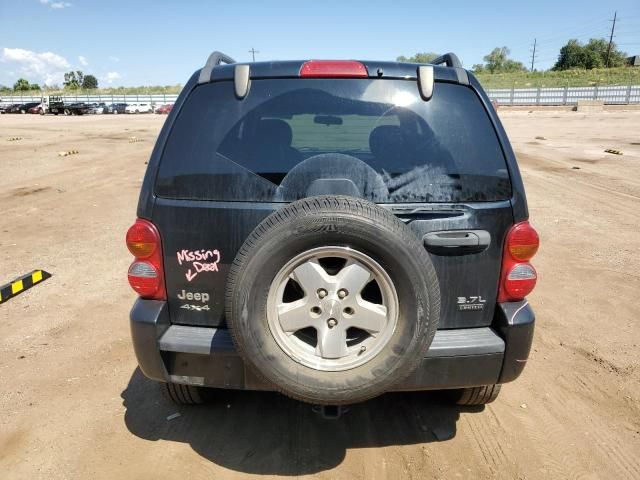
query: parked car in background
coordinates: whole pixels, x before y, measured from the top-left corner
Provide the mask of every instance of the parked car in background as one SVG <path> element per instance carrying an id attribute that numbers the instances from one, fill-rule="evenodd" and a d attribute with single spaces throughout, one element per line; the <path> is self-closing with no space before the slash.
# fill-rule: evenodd
<path id="1" fill-rule="evenodd" d="M 153 111 L 153 107 L 148 103 L 132 103 L 134 104 L 129 104 L 126 108 L 126 113 L 152 113 Z"/>
<path id="2" fill-rule="evenodd" d="M 20 113 L 20 110 L 21 104 L 10 104 L 6 109 L 5 113 L 11 114 L 15 114 Z"/>
<path id="3" fill-rule="evenodd" d="M 43 107 L 42 103 L 39 103 L 34 106 L 28 109 L 28 113 L 33 114 L 41 114 L 43 111 Z"/>
<path id="4" fill-rule="evenodd" d="M 160 114 L 166 114 L 170 113 L 173 107 L 173 104 L 167 104 L 159 106 L 155 109 L 155 113 Z"/>
<path id="5" fill-rule="evenodd" d="M 19 113 L 23 114 L 30 113 L 30 109 L 31 109 L 40 105 L 40 102 L 28 102 L 30 103 L 25 103 L 20 105 L 19 109 Z"/>
<path id="6" fill-rule="evenodd" d="M 6 104 L 8 105 L 4 105 L 0 106 L 0 114 L 11 113 L 11 110 L 14 106 L 14 104 Z"/>
<path id="7" fill-rule="evenodd" d="M 30 108 L 38 105 L 38 102 L 31 102 L 27 103 L 17 104 L 12 104 L 5 107 L 5 113 L 19 114 L 26 114 Z"/>
<path id="8" fill-rule="evenodd" d="M 127 105 L 126 103 L 113 103 L 109 105 L 106 105 L 103 111 L 103 114 L 121 114 L 126 113 L 126 109 Z"/>
<path id="9" fill-rule="evenodd" d="M 106 107 L 106 104 L 103 102 L 99 103 L 94 103 L 90 104 L 91 109 L 90 113 L 97 114 L 103 114 Z"/>

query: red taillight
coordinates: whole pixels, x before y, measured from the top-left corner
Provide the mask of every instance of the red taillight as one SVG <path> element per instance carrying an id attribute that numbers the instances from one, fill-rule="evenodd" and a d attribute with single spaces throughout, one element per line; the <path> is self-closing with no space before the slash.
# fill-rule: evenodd
<path id="1" fill-rule="evenodd" d="M 154 251 L 159 245 L 159 237 L 154 225 L 147 221 L 143 220 L 138 220 L 134 225 L 129 228 L 126 235 L 126 241 L 129 251 L 138 258 L 147 258 L 152 255 Z"/>
<path id="2" fill-rule="evenodd" d="M 531 293 L 536 285 L 537 277 L 536 269 L 528 262 L 537 252 L 539 245 L 539 238 L 537 232 L 527 221 L 514 225 L 508 233 L 505 242 L 498 302 L 517 301 L 521 300 Z"/>
<path id="3" fill-rule="evenodd" d="M 533 291 L 537 280 L 537 274 L 533 266 L 529 263 L 517 263 L 508 272 L 504 281 L 504 288 L 510 299 L 517 300 L 521 299 Z"/>
<path id="4" fill-rule="evenodd" d="M 307 77 L 324 78 L 328 77 L 337 78 L 349 78 L 353 77 L 360 78 L 365 78 L 369 76 L 366 68 L 361 62 L 346 60 L 312 60 L 304 63 L 301 68 L 300 73 L 300 77 Z"/>
<path id="5" fill-rule="evenodd" d="M 141 297 L 151 299 L 166 299 L 163 269 L 162 252 L 160 236 L 155 226 L 147 220 L 137 219 L 135 223 L 127 232 L 126 241 L 128 249 L 136 258 L 129 268 L 128 279 L 131 286 Z"/>
<path id="6" fill-rule="evenodd" d="M 524 261 L 531 259 L 537 251 L 539 246 L 539 238 L 537 233 L 534 228 L 527 221 L 514 225 L 510 231 L 507 238 L 507 248 L 510 254 L 514 259 Z"/>
<path id="7" fill-rule="evenodd" d="M 153 298 L 161 287 L 162 285 L 160 273 L 153 264 L 145 261 L 136 261 L 130 265 L 128 273 L 129 282 L 133 289 L 142 297 L 149 298 Z"/>

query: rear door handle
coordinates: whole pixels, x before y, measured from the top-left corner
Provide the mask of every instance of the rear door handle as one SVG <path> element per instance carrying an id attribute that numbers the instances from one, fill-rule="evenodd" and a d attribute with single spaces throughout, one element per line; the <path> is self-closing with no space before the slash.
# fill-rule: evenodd
<path id="1" fill-rule="evenodd" d="M 491 236 L 489 232 L 485 230 L 450 230 L 448 231 L 441 231 L 431 232 L 423 236 L 423 240 L 425 247 L 428 251 L 437 255 L 460 255 L 478 253 L 483 251 L 490 246 Z"/>

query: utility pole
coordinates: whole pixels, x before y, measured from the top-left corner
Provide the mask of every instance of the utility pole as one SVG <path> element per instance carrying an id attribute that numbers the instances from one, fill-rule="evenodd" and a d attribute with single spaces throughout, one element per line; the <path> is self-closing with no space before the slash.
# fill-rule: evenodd
<path id="1" fill-rule="evenodd" d="M 534 39 L 533 50 L 531 64 L 531 72 L 535 71 L 534 70 L 534 66 L 536 53 L 536 47 L 537 41 L 535 37 Z"/>
<path id="2" fill-rule="evenodd" d="M 612 45 L 612 41 L 614 34 L 615 27 L 617 14 L 617 11 L 614 12 L 614 17 L 611 31 L 609 43 L 607 51 L 606 62 L 606 68 L 609 68 L 609 62 L 611 49 Z"/>
<path id="3" fill-rule="evenodd" d="M 260 53 L 260 52 L 256 50 L 252 47 L 252 49 L 248 51 L 252 54 L 252 58 L 253 60 L 251 61 L 255 62 L 255 55 L 256 53 Z"/>

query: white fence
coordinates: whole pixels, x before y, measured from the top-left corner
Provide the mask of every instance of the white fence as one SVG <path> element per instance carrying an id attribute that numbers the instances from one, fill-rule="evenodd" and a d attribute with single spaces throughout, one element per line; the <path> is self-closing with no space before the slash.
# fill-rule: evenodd
<path id="1" fill-rule="evenodd" d="M 487 93 L 492 100 L 496 100 L 499 105 L 576 105 L 578 100 L 600 100 L 607 104 L 640 104 L 640 85 L 630 85 L 626 86 L 612 86 L 537 88 L 488 89 Z M 178 94 L 159 94 L 149 95 L 142 94 L 138 95 L 67 95 L 62 97 L 65 103 L 81 102 L 94 103 L 150 103 L 159 105 L 176 102 Z M 0 97 L 0 104 L 39 102 L 40 96 L 25 96 L 15 95 Z"/>
<path id="2" fill-rule="evenodd" d="M 580 100 L 599 100 L 606 104 L 640 104 L 640 86 L 609 86 L 575 87 L 508 89 L 491 89 L 487 90 L 489 97 L 500 105 L 521 105 L 525 106 L 536 105 L 575 105 Z"/>

